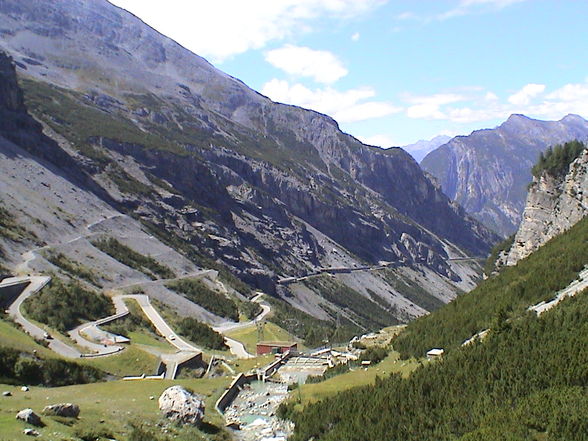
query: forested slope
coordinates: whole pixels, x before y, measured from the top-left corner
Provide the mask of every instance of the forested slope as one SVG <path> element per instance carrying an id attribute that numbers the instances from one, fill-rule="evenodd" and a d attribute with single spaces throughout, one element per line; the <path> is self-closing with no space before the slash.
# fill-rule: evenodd
<path id="1" fill-rule="evenodd" d="M 405 357 L 413 356 L 420 357 L 428 350 L 435 347 L 441 347 L 449 350 L 460 345 L 465 340 L 480 331 L 494 325 L 497 320 L 520 315 L 529 306 L 552 297 L 555 292 L 565 287 L 577 277 L 577 275 L 588 262 L 588 218 L 585 218 L 566 232 L 556 237 L 514 267 L 506 267 L 499 274 L 484 281 L 474 290 L 461 296 L 436 312 L 413 321 L 395 342 L 394 347 Z"/>
<path id="2" fill-rule="evenodd" d="M 296 433 L 290 440 L 372 440 L 441 441 L 588 440 L 588 312 L 588 292 L 583 292 L 539 317 L 526 310 L 527 306 L 552 297 L 555 291 L 569 284 L 588 261 L 588 217 L 584 219 L 566 233 L 553 239 L 532 255 L 484 282 L 476 289 L 428 316 L 411 323 L 393 344 L 405 356 L 423 356 L 425 351 L 433 347 L 445 347 L 445 360 L 427 362 L 407 379 L 391 376 L 377 381 L 375 385 L 353 389 L 308 406 L 299 412 L 293 410 L 295 401 L 281 408 L 282 414 L 296 422 Z M 467 338 L 486 327 L 492 329 L 485 339 L 466 346 L 460 344 Z"/>
<path id="3" fill-rule="evenodd" d="M 538 318 L 529 312 L 523 319 L 503 324 L 494 330 L 483 343 L 476 343 L 450 353 L 444 361 L 431 363 L 419 369 L 407 379 L 394 376 L 378 381 L 375 385 L 351 390 L 309 406 L 301 413 L 290 415 L 296 425 L 296 432 L 290 441 L 314 440 L 402 440 L 406 441 L 449 440 L 471 441 L 528 440 L 588 440 L 588 321 L 588 296 L 584 293 Z"/>

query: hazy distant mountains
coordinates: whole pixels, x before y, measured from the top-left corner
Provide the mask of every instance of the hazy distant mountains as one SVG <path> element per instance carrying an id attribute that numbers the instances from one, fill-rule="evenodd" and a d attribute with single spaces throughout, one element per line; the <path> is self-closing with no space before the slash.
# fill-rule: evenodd
<path id="1" fill-rule="evenodd" d="M 574 139 L 588 139 L 588 122 L 578 115 L 569 115 L 558 121 L 545 121 L 535 120 L 522 115 L 512 115 L 498 128 L 474 131 L 471 135 L 456 137 L 427 155 L 421 162 L 421 167 L 436 177 L 446 195 L 460 204 L 471 214 L 493 230 L 505 236 L 509 235 L 516 231 L 522 216 L 528 185 L 532 179 L 530 170 L 538 158 L 540 152 L 552 145 Z"/>
<path id="2" fill-rule="evenodd" d="M 446 135 L 439 135 L 429 140 L 420 140 L 412 144 L 402 146 L 402 148 L 410 154 L 417 162 L 421 162 L 422 160 L 428 153 L 446 143 L 452 138 Z"/>

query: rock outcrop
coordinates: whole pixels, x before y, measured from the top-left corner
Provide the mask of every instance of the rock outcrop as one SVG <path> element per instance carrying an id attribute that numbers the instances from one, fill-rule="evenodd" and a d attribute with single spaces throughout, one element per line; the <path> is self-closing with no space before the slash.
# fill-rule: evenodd
<path id="1" fill-rule="evenodd" d="M 204 416 L 205 406 L 203 399 L 180 386 L 172 386 L 164 391 L 158 400 L 159 408 L 165 417 L 169 419 L 183 424 L 200 425 Z"/>
<path id="2" fill-rule="evenodd" d="M 16 418 L 25 422 L 25 423 L 40 427 L 44 425 L 43 424 L 41 419 L 32 409 L 28 408 L 22 410 L 17 413 Z"/>
<path id="3" fill-rule="evenodd" d="M 427 155 L 421 163 L 421 167 L 436 178 L 447 196 L 464 207 L 468 213 L 479 220 L 487 226 L 505 237 L 517 231 L 525 205 L 528 184 L 532 181 L 531 169 L 542 151 L 555 144 L 560 144 L 574 139 L 583 140 L 588 139 L 588 121 L 576 115 L 569 115 L 558 121 L 545 121 L 535 120 L 522 115 L 512 115 L 498 128 L 475 131 L 468 136 L 458 136 Z"/>
<path id="4" fill-rule="evenodd" d="M 555 177 L 545 172 L 539 177 L 534 179 L 530 187 L 526 205 L 520 227 L 515 237 L 514 242 L 505 260 L 507 265 L 514 265 L 520 260 L 526 257 L 550 239 L 570 228 L 588 214 L 588 149 L 585 149 L 581 155 L 570 164 L 568 173 L 563 177 Z"/>
<path id="5" fill-rule="evenodd" d="M 57 416 L 73 418 L 77 418 L 80 413 L 80 409 L 78 405 L 70 403 L 59 403 L 61 404 L 56 404 L 45 406 L 42 412 L 43 415 L 52 416 Z"/>

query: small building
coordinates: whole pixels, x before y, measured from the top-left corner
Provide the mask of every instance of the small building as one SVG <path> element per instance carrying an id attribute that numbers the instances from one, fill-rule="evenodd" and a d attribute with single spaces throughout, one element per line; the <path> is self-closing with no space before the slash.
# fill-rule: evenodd
<path id="1" fill-rule="evenodd" d="M 256 355 L 273 354 L 281 354 L 289 352 L 293 352 L 297 351 L 297 342 L 258 342 L 256 346 Z"/>
<path id="2" fill-rule="evenodd" d="M 430 360 L 442 358 L 442 357 L 444 353 L 444 349 L 440 348 L 433 348 L 426 353 L 427 359 Z"/>

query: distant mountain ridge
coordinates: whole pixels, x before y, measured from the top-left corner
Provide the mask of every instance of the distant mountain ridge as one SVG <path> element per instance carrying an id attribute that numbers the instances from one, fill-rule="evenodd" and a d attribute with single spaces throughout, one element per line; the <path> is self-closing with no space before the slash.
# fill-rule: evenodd
<path id="1" fill-rule="evenodd" d="M 449 141 L 452 137 L 445 135 L 439 135 L 429 140 L 420 140 L 414 143 L 402 146 L 402 148 L 410 154 L 419 164 L 422 160 L 428 153 L 444 144 Z"/>
<path id="2" fill-rule="evenodd" d="M 510 116 L 506 122 L 493 129 L 477 130 L 466 136 L 457 136 L 427 155 L 420 164 L 423 169 L 435 176 L 446 195 L 463 206 L 469 213 L 490 228 L 504 236 L 510 235 L 517 229 L 523 212 L 528 185 L 531 181 L 531 168 L 538 158 L 540 153 L 552 145 L 575 139 L 584 140 L 588 138 L 588 121 L 577 115 L 568 115 L 559 121 L 542 121 L 529 118 L 523 115 L 514 114 Z"/>

